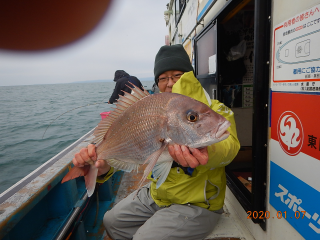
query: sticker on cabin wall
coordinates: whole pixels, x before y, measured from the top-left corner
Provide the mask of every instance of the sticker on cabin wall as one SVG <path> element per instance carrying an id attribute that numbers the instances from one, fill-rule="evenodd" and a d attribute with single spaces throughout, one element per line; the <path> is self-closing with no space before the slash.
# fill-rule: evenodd
<path id="1" fill-rule="evenodd" d="M 272 102 L 278 105 L 272 104 L 271 117 L 271 138 L 279 142 L 279 145 L 286 154 L 290 156 L 294 156 L 302 152 L 318 160 L 320 160 L 320 131 L 319 122 L 320 116 L 319 107 L 320 95 L 302 94 L 286 93 L 272 92 Z M 320 161 L 319 162 L 319 168 L 320 166 Z"/>
<path id="2" fill-rule="evenodd" d="M 303 145 L 304 136 L 302 124 L 298 116 L 294 112 L 290 111 L 284 111 L 278 120 L 277 130 L 279 143 L 282 149 L 289 155 L 293 156 L 297 155 L 300 151 Z"/>
<path id="3" fill-rule="evenodd" d="M 271 87 L 273 91 L 288 91 L 311 92 L 320 92 L 320 46 L 319 42 L 320 36 L 320 4 L 313 7 L 293 16 L 274 28 L 273 35 L 273 64 L 272 68 L 273 74 L 273 79 Z"/>
<path id="4" fill-rule="evenodd" d="M 209 74 L 215 74 L 216 72 L 216 54 L 213 55 L 208 58 L 209 71 Z"/>

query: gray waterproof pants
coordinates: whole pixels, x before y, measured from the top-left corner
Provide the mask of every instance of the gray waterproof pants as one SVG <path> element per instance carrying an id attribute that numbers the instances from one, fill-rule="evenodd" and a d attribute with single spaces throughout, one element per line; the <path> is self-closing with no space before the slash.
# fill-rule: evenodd
<path id="1" fill-rule="evenodd" d="M 223 211 L 222 209 L 215 212 L 210 211 L 203 208 L 191 205 L 186 205 L 174 204 L 168 207 L 159 207 L 152 199 L 149 192 L 149 184 L 141 189 L 135 198 L 136 191 L 134 192 L 114 206 L 111 210 L 106 212 L 103 222 L 109 237 L 115 240 L 122 240 L 126 239 L 143 240 L 149 239 L 160 240 L 177 240 L 181 239 L 186 240 L 194 240 L 203 239 L 210 233 L 211 233 Z"/>

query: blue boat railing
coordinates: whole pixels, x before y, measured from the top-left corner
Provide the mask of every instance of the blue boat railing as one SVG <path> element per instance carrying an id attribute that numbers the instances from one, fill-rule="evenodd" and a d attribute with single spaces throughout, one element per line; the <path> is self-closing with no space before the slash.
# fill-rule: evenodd
<path id="1" fill-rule="evenodd" d="M 117 190 L 122 176 L 122 172 L 115 173 L 110 180 L 103 184 L 97 186 L 96 191 L 91 198 L 87 198 L 85 186 L 83 178 L 78 178 L 62 184 L 60 182 L 69 170 L 74 154 L 87 145 L 91 138 L 93 130 L 86 134 L 68 147 L 52 158 L 0 195 L 0 239 L 6 240 L 25 239 L 68 239 L 72 240 L 85 239 L 102 239 L 104 234 L 104 228 L 102 222 L 104 213 L 111 208 L 115 199 Z"/>

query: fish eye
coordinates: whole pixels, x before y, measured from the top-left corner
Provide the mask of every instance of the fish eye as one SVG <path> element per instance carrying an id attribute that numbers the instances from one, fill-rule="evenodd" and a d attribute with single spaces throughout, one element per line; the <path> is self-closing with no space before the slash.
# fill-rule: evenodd
<path id="1" fill-rule="evenodd" d="M 195 112 L 189 112 L 188 111 L 187 116 L 188 121 L 193 122 L 197 121 L 199 117 L 197 113 Z"/>

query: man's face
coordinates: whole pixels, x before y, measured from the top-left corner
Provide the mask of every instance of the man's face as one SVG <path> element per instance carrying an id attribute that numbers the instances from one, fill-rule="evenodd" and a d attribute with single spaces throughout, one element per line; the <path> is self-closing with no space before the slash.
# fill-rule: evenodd
<path id="1" fill-rule="evenodd" d="M 158 86 L 160 91 L 163 92 L 172 92 L 172 88 L 173 86 L 180 78 L 184 73 L 184 72 L 177 70 L 169 70 L 171 71 L 167 71 L 161 74 L 158 79 Z"/>

